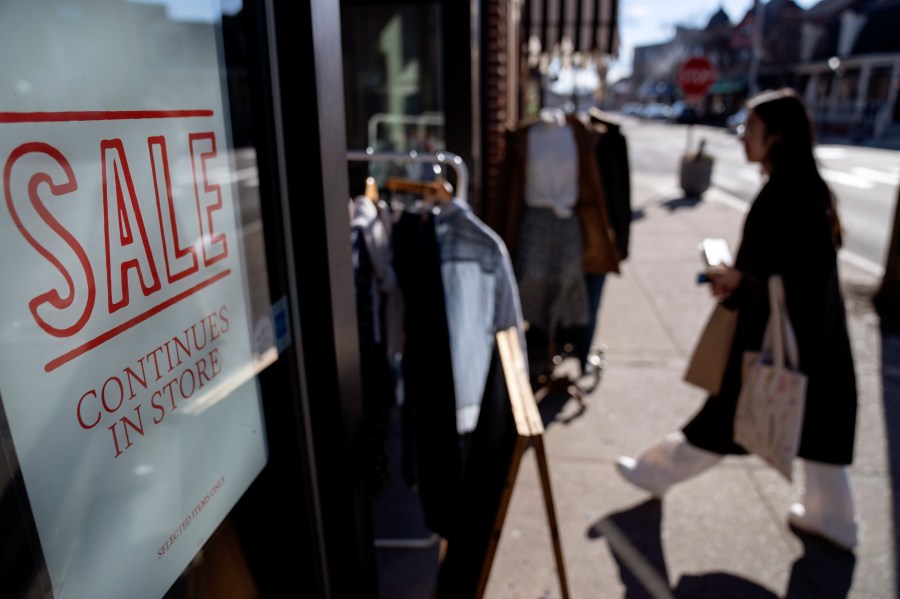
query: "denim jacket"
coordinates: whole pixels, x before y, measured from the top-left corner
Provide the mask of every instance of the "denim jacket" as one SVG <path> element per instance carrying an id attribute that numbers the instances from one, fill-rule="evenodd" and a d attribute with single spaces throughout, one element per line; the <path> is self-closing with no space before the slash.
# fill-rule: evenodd
<path id="1" fill-rule="evenodd" d="M 461 434 L 473 431 L 477 423 L 495 341 L 495 333 L 513 326 L 518 328 L 523 355 L 526 350 L 518 289 L 508 251 L 501 238 L 473 213 L 469 205 L 455 198 L 442 206 L 437 215 L 435 228 L 440 255 L 457 409 L 457 431 Z"/>

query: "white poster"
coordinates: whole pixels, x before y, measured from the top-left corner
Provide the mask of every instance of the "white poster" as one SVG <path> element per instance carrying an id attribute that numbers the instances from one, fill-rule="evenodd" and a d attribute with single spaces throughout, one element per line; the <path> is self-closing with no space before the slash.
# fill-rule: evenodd
<path id="1" fill-rule="evenodd" d="M 226 128 L 227 110 L 214 20 L 177 21 L 169 5 L 108 0 L 44 1 L 12 0 L 0 3 L 0 163 L 3 201 L 0 207 L 0 246 L 4 292 L 0 297 L 0 395 L 56 597 L 160 597 L 169 588 L 266 464 L 266 446 L 240 251 L 240 228 Z"/>

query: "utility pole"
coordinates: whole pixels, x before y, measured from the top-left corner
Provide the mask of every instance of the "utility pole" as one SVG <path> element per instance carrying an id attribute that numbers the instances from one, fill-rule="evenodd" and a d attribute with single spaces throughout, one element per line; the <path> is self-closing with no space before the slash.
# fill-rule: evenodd
<path id="1" fill-rule="evenodd" d="M 764 7 L 761 0 L 754 0 L 754 23 L 752 33 L 752 53 L 749 74 L 748 73 L 749 93 L 751 98 L 760 92 L 758 81 L 760 65 L 763 57 L 763 37 L 764 15 Z"/>

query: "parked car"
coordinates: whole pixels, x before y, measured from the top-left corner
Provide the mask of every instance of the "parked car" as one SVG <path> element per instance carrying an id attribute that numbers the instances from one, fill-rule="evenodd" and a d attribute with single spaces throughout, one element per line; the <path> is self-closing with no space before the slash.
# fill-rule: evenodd
<path id="1" fill-rule="evenodd" d="M 747 107 L 742 107 L 741 109 L 726 118 L 726 126 L 731 133 L 738 135 L 742 134 L 744 129 L 747 117 Z"/>
<path id="2" fill-rule="evenodd" d="M 683 124 L 693 124 L 697 122 L 697 115 L 695 110 L 692 106 L 680 100 L 674 103 L 671 107 L 671 113 L 669 119 L 673 122 Z"/>
<path id="3" fill-rule="evenodd" d="M 671 107 L 662 103 L 654 102 L 646 104 L 640 114 L 640 116 L 644 118 L 665 120 L 669 118 L 671 114 Z"/>
<path id="4" fill-rule="evenodd" d="M 622 113 L 626 115 L 637 116 L 639 115 L 642 108 L 642 104 L 635 102 L 626 102 L 620 109 Z"/>

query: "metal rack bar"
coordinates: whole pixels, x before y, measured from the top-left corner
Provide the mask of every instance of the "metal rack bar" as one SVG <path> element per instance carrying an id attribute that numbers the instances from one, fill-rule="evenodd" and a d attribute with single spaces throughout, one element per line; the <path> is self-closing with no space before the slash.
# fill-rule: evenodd
<path id="1" fill-rule="evenodd" d="M 388 161 L 437 164 L 447 165 L 454 169 L 457 178 L 455 186 L 455 195 L 460 199 L 467 202 L 468 182 L 469 175 L 467 167 L 460 156 L 453 153 L 444 151 L 430 152 L 378 152 L 368 147 L 365 151 L 352 150 L 347 152 L 347 160 L 352 161 L 365 161 L 369 162 L 380 161 Z"/>
<path id="2" fill-rule="evenodd" d="M 394 125 L 398 124 L 405 125 L 410 124 L 415 125 L 419 135 L 424 138 L 425 131 L 428 126 L 443 127 L 445 123 L 444 115 L 439 113 L 416 115 L 408 115 L 389 113 L 378 113 L 370 117 L 368 124 L 368 142 L 371 147 L 375 147 L 378 139 L 377 134 L 380 125 Z"/>

